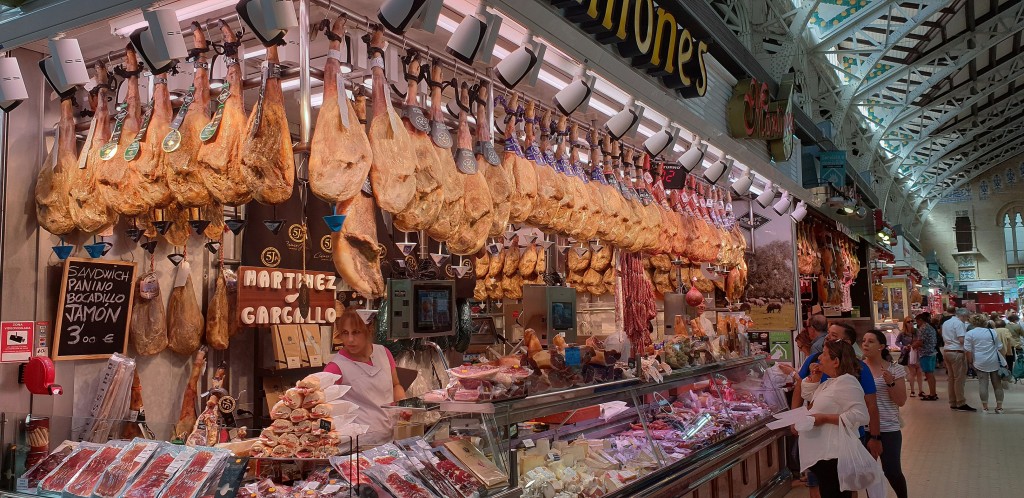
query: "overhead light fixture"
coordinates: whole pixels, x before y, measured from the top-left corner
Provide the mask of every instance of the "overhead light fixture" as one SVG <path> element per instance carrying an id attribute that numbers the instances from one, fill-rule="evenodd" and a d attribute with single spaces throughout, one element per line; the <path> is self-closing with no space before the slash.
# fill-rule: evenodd
<path id="1" fill-rule="evenodd" d="M 856 201 L 850 198 L 845 198 L 841 207 L 837 211 L 838 214 L 847 215 L 853 214 L 856 210 Z"/>
<path id="2" fill-rule="evenodd" d="M 28 99 L 28 94 L 17 59 L 12 57 L 0 57 L 0 110 L 9 113 L 24 101 Z"/>
<path id="3" fill-rule="evenodd" d="M 754 180 L 753 173 L 754 172 L 749 168 L 745 174 L 734 181 L 732 185 L 733 191 L 739 196 L 746 196 L 749 192 Z"/>
<path id="4" fill-rule="evenodd" d="M 644 141 L 643 146 L 645 150 L 651 158 L 657 157 L 671 147 L 679 133 L 679 128 L 670 124 L 652 135 Z"/>
<path id="5" fill-rule="evenodd" d="M 502 18 L 487 11 L 485 6 L 481 3 L 478 7 L 475 15 L 467 15 L 453 33 L 446 46 L 446 51 L 462 62 L 468 64 L 472 64 L 479 54 L 481 63 L 489 63 L 498 34 Z"/>
<path id="6" fill-rule="evenodd" d="M 264 46 L 279 44 L 283 40 L 288 30 L 298 26 L 293 0 L 240 0 L 235 7 L 239 16 L 254 33 Z"/>
<path id="7" fill-rule="evenodd" d="M 865 218 L 868 212 L 867 208 L 863 206 L 859 206 L 855 212 L 856 213 L 854 213 L 856 217 L 861 219 Z"/>
<path id="8" fill-rule="evenodd" d="M 684 170 L 691 172 L 699 164 L 701 164 L 706 153 L 708 145 L 698 139 L 691 144 L 690 148 L 679 157 L 678 161 Z"/>
<path id="9" fill-rule="evenodd" d="M 521 46 L 501 60 L 494 68 L 495 74 L 499 81 L 510 90 L 525 80 L 528 86 L 535 86 L 547 47 L 537 41 L 528 33 Z"/>
<path id="10" fill-rule="evenodd" d="M 790 215 L 795 222 L 801 222 L 806 216 L 808 212 L 806 203 L 804 201 L 800 201 Z"/>
<path id="11" fill-rule="evenodd" d="M 787 213 L 792 203 L 792 197 L 789 192 L 783 191 L 783 194 L 779 201 L 778 201 L 773 205 L 773 209 L 777 214 L 782 215 Z"/>
<path id="12" fill-rule="evenodd" d="M 726 177 L 734 162 L 733 158 L 723 158 L 713 164 L 704 171 L 703 175 L 706 180 L 715 185 L 721 178 Z"/>
<path id="13" fill-rule="evenodd" d="M 762 193 L 756 198 L 756 202 L 763 208 L 767 208 L 771 203 L 774 199 L 776 193 L 774 189 L 774 183 L 770 181 L 767 181 Z"/>
<path id="14" fill-rule="evenodd" d="M 644 113 L 645 108 L 637 104 L 631 96 L 624 107 L 606 122 L 604 128 L 613 140 L 620 140 L 625 136 L 635 131 Z"/>
<path id="15" fill-rule="evenodd" d="M 84 85 L 90 81 L 88 73 L 82 54 L 80 46 L 77 39 L 61 38 L 63 39 L 51 39 L 48 43 L 50 56 L 39 61 L 39 66 L 52 89 L 63 98 L 73 94 L 77 85 Z"/>
<path id="16" fill-rule="evenodd" d="M 141 55 L 147 67 L 156 75 L 165 73 L 174 67 L 178 59 L 184 59 L 189 56 L 177 17 L 176 12 L 170 9 L 143 9 L 143 15 L 149 26 L 140 28 L 132 33 L 129 37 L 131 42 L 137 53 Z"/>
<path id="17" fill-rule="evenodd" d="M 443 6 L 443 0 L 385 0 L 378 11 L 377 17 L 383 26 L 392 32 L 401 35 L 409 28 L 415 27 L 424 31 L 433 33 L 437 26 L 440 13 Z"/>
<path id="18" fill-rule="evenodd" d="M 212 13 L 226 8 L 235 6 L 239 0 L 206 0 L 175 10 L 175 17 L 180 22 L 199 18 L 204 15 Z M 111 33 L 116 36 L 126 37 L 137 30 L 148 25 L 148 22 L 140 15 L 129 16 L 117 18 L 110 21 Z"/>
<path id="19" fill-rule="evenodd" d="M 576 73 L 573 81 L 556 93 L 553 100 L 560 112 L 567 116 L 577 111 L 585 112 L 593 90 L 593 86 L 596 76 L 587 74 L 585 67 L 581 66 Z"/>

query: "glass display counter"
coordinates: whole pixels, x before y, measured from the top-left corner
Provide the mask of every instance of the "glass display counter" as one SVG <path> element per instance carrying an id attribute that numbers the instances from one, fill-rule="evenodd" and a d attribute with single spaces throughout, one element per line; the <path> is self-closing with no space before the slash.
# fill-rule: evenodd
<path id="1" fill-rule="evenodd" d="M 731 360 L 674 372 L 656 384 L 630 379 L 490 403 L 441 403 L 452 433 L 480 437 L 480 447 L 491 456 L 495 465 L 509 476 L 509 491 L 528 498 L 546 496 L 710 496 L 708 489 L 718 489 L 718 496 L 766 496 L 780 490 L 790 475 L 785 468 L 785 434 L 765 429 L 764 424 L 787 406 L 784 395 L 767 376 L 768 366 L 763 357 Z"/>

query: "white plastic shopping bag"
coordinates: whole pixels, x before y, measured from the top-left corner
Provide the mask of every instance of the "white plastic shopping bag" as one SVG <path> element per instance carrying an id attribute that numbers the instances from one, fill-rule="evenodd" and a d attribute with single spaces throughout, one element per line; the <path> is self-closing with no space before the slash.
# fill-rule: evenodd
<path id="1" fill-rule="evenodd" d="M 885 496 L 885 481 L 881 463 L 873 458 L 857 436 L 857 431 L 841 424 L 845 436 L 840 438 L 841 447 L 837 464 L 841 491 L 852 491 L 867 490 L 869 498 Z M 877 492 L 879 484 L 881 488 L 881 494 L 874 495 L 873 491 Z"/>

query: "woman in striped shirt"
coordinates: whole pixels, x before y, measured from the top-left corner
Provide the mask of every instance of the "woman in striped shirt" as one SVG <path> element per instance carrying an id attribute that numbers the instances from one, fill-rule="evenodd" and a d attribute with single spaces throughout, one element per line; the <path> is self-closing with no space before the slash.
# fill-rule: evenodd
<path id="1" fill-rule="evenodd" d="M 861 345 L 863 360 L 869 367 L 877 389 L 877 402 L 880 420 L 880 435 L 884 451 L 881 456 L 881 462 L 886 478 L 899 498 L 907 498 L 907 482 L 900 466 L 902 439 L 899 407 L 903 406 L 907 400 L 906 381 L 906 371 L 903 366 L 892 363 L 885 334 L 877 330 L 869 330 L 863 337 Z"/>

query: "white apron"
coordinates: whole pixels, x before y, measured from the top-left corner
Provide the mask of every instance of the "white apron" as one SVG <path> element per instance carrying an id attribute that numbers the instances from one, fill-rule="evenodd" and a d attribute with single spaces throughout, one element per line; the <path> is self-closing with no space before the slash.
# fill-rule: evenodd
<path id="1" fill-rule="evenodd" d="M 342 384 L 353 386 L 342 398 L 357 405 L 355 424 L 356 423 L 370 426 L 368 432 L 359 438 L 359 444 L 380 444 L 392 441 L 393 429 L 389 416 L 380 406 L 394 403 L 393 381 L 387 350 L 382 346 L 374 344 L 371 356 L 372 365 L 352 360 L 340 354 L 333 355 L 332 362 L 342 371 Z"/>

